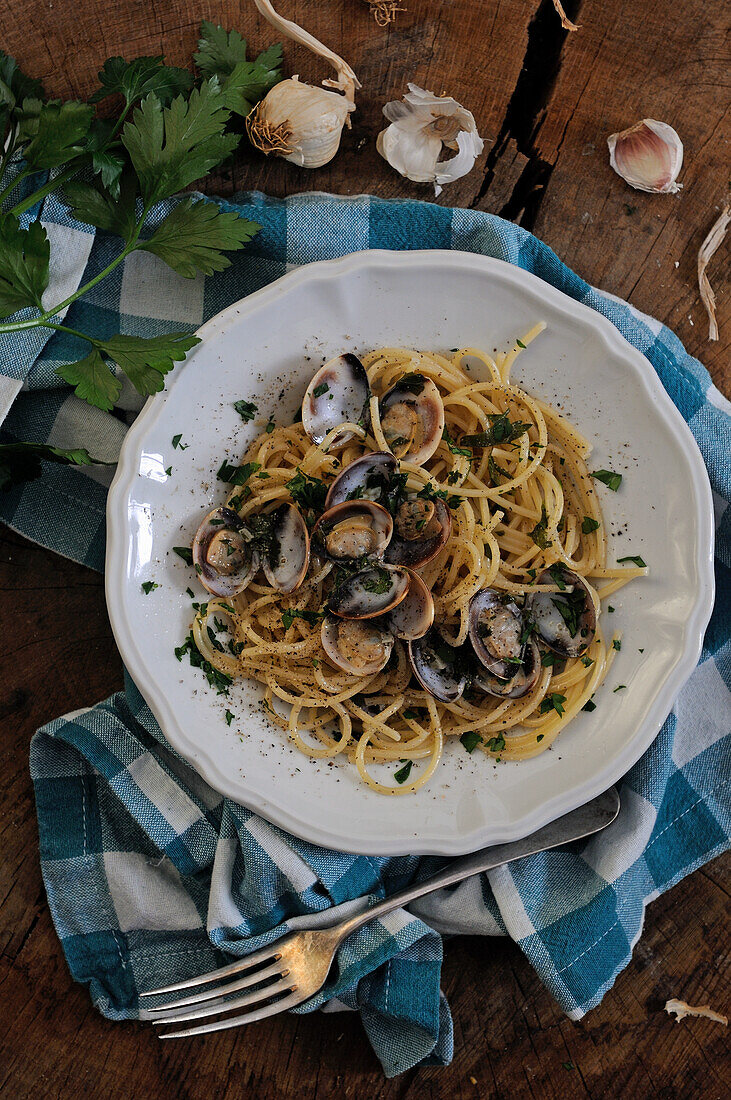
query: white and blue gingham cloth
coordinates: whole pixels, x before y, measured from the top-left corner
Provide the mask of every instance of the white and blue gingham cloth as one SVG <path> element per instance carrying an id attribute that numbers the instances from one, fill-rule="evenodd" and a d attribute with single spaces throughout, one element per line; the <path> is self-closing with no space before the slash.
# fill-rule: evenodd
<path id="1" fill-rule="evenodd" d="M 120 332 L 151 336 L 171 326 L 193 330 L 226 305 L 274 280 L 295 265 L 369 248 L 405 249 L 450 248 L 483 253 L 520 265 L 603 314 L 645 355 L 696 437 L 707 465 L 717 504 L 717 601 L 699 666 L 682 691 L 656 742 L 621 783 L 622 812 L 609 833 L 569 848 L 528 858 L 438 894 L 365 928 L 343 946 L 328 986 L 298 1012 L 323 1006 L 359 1008 L 369 1038 L 389 1077 L 422 1062 L 446 1065 L 453 1055 L 452 1020 L 439 987 L 443 932 L 512 936 L 560 1004 L 574 1020 L 597 1004 L 629 961 L 648 902 L 728 846 L 731 671 L 731 476 L 728 404 L 711 385 L 708 374 L 666 327 L 588 286 L 530 233 L 490 215 L 428 204 L 314 194 L 277 201 L 249 193 L 224 206 L 260 223 L 263 230 L 227 270 L 208 279 L 182 280 L 152 254 L 139 252 L 68 311 L 67 324 L 102 335 Z M 229 957 L 251 952 L 335 904 L 365 895 L 378 897 L 433 869 L 439 861 L 419 857 L 369 858 L 334 852 L 297 840 L 208 788 L 171 750 L 133 683 L 91 710 L 57 719 L 37 732 L 31 747 L 43 874 L 54 921 L 74 978 L 89 985 L 93 1001 L 106 1016 L 119 1019 L 139 1016 L 138 991 L 211 969 Z M 32 439 L 62 446 L 85 445 L 96 457 L 113 461 L 139 402 L 125 386 L 116 416 L 81 405 L 52 369 L 84 353 L 73 337 L 38 330 L 0 338 L 0 440 Z M 18 487 L 0 499 L 0 517 L 32 539 L 99 570 L 103 566 L 105 497 L 109 471 L 47 466 L 42 480 Z M 119 248 L 115 239 L 78 224 L 51 197 L 40 212 L 53 243 L 52 299 L 57 300 L 105 266 Z"/>

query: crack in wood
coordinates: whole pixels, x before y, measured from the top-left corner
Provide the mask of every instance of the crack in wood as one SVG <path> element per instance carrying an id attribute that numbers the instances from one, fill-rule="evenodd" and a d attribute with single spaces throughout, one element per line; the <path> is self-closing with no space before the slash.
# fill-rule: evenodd
<path id="1" fill-rule="evenodd" d="M 545 118 L 549 102 L 561 68 L 563 45 L 570 32 L 562 28 L 551 0 L 541 0 L 528 27 L 527 45 L 520 74 L 508 104 L 502 127 L 487 157 L 483 182 L 470 207 L 480 207 L 487 197 L 498 214 L 532 231 L 554 166 L 538 154 L 535 143 L 538 132 Z M 504 189 L 499 186 L 497 196 L 493 185 L 505 173 L 506 161 L 511 185 L 507 197 L 500 193 Z M 567 0 L 565 7 L 570 19 L 575 19 L 582 0 Z"/>

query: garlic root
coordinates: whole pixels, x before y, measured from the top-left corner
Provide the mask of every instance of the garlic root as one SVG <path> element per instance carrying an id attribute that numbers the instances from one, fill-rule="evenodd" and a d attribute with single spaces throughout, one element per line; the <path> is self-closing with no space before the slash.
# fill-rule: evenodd
<path id="1" fill-rule="evenodd" d="M 325 86 L 341 90 L 354 107 L 354 92 L 362 87 L 351 67 L 341 58 L 312 35 L 292 21 L 288 20 L 277 13 L 269 0 L 254 0 L 254 4 L 262 16 L 277 30 L 283 35 L 331 63 L 338 75 L 337 80 L 322 81 Z"/>
<path id="2" fill-rule="evenodd" d="M 566 14 L 560 0 L 553 0 L 553 5 L 557 14 L 558 14 L 561 22 L 561 26 L 566 30 L 574 32 L 579 30 L 580 26 L 571 21 Z"/>
<path id="3" fill-rule="evenodd" d="M 716 342 L 719 338 L 719 334 L 716 316 L 716 298 L 706 272 L 707 266 L 724 239 L 731 221 L 731 201 L 727 201 L 719 217 L 716 221 L 703 242 L 698 254 L 698 279 L 701 298 L 709 319 L 709 340 Z"/>

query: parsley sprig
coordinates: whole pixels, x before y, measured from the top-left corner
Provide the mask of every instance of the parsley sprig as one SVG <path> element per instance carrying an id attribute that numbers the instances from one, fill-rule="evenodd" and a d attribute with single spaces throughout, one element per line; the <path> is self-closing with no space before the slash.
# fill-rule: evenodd
<path id="1" fill-rule="evenodd" d="M 152 252 L 186 279 L 222 270 L 231 263 L 227 253 L 243 248 L 260 228 L 257 224 L 191 195 L 178 202 L 167 216 L 151 227 L 148 218 L 154 205 L 184 189 L 230 156 L 242 136 L 229 125 L 233 115 L 245 116 L 280 78 L 281 48 L 275 45 L 251 62 L 246 59 L 246 42 L 236 33 L 204 21 L 196 59 L 198 74 L 164 64 L 163 57 L 109 58 L 99 73 L 100 86 L 88 102 L 48 100 L 40 82 L 24 74 L 13 59 L 0 50 L 0 269 L 0 334 L 43 327 L 65 332 L 79 345 L 79 359 L 59 366 L 56 372 L 89 404 L 110 411 L 122 393 L 121 372 L 142 396 L 162 390 L 166 374 L 200 341 L 185 331 L 161 332 L 152 337 L 88 333 L 60 323 L 60 314 L 114 271 L 134 251 Z M 75 219 L 120 239 L 119 248 L 108 264 L 61 301 L 43 302 L 50 281 L 51 241 L 40 219 L 42 200 L 55 191 L 62 195 Z M 113 97 L 115 112 L 97 116 L 96 104 Z M 20 216 L 36 210 L 40 213 L 26 226 Z"/>

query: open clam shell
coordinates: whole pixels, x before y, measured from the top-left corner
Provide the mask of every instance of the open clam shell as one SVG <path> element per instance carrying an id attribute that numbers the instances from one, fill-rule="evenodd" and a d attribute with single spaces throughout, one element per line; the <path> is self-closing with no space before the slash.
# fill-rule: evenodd
<path id="1" fill-rule="evenodd" d="M 432 628 L 426 636 L 417 640 L 409 641 L 407 645 L 408 656 L 414 675 L 423 688 L 439 701 L 446 702 L 456 702 L 462 695 L 468 681 L 465 669 L 465 662 L 460 660 L 460 651 L 448 645 L 437 628 Z"/>
<path id="2" fill-rule="evenodd" d="M 563 590 L 553 593 L 535 592 L 530 594 L 527 605 L 535 626 L 544 642 L 552 651 L 565 658 L 581 656 L 587 650 L 595 635 L 599 610 L 598 602 L 593 591 L 579 575 L 559 563 L 548 568 L 536 578 L 536 584 L 563 586 Z"/>
<path id="3" fill-rule="evenodd" d="M 489 673 L 505 682 L 511 680 L 523 655 L 524 616 L 517 605 L 506 593 L 487 587 L 471 598 L 469 610 L 469 635 L 475 655 Z"/>
<path id="4" fill-rule="evenodd" d="M 392 634 L 381 627 L 377 621 L 358 619 L 343 619 L 328 615 L 323 621 L 321 628 L 321 639 L 324 650 L 329 660 L 337 667 L 355 676 L 370 676 L 380 671 L 388 662 L 394 643 Z"/>
<path id="5" fill-rule="evenodd" d="M 309 383 L 302 404 L 302 422 L 307 435 L 317 444 L 321 444 L 329 432 L 346 422 L 359 423 L 367 430 L 370 424 L 369 401 L 371 393 L 366 372 L 358 357 L 351 353 L 346 353 L 332 359 L 319 369 Z M 336 436 L 331 445 L 334 449 L 341 447 L 353 437 L 353 433 L 345 431 Z"/>
<path id="6" fill-rule="evenodd" d="M 408 592 L 405 598 L 385 616 L 384 623 L 397 638 L 410 641 L 418 639 L 426 635 L 433 625 L 435 610 L 431 593 L 419 575 L 408 569 L 410 581 Z"/>
<path id="7" fill-rule="evenodd" d="M 357 459 L 344 468 L 329 488 L 325 502 L 326 510 L 351 499 L 363 499 L 382 503 L 387 498 L 391 480 L 398 468 L 398 462 L 390 452 L 372 452 Z"/>
<path id="8" fill-rule="evenodd" d="M 447 506 L 441 499 L 429 500 L 413 497 L 401 502 L 396 512 L 393 534 L 385 555 L 388 562 L 413 569 L 424 565 L 434 559 L 449 539 L 452 528 L 452 518 Z"/>
<path id="9" fill-rule="evenodd" d="M 331 593 L 327 605 L 328 610 L 337 617 L 352 619 L 368 619 L 385 614 L 398 605 L 406 596 L 409 588 L 410 578 L 406 570 L 378 563 L 373 563 L 345 578 Z"/>
<path id="10" fill-rule="evenodd" d="M 267 553 L 261 555 L 261 566 L 267 580 L 275 589 L 284 594 L 293 592 L 302 584 L 308 568 L 310 543 L 307 527 L 303 517 L 296 506 L 288 503 L 283 503 L 272 514 L 271 546 Z"/>
<path id="11" fill-rule="evenodd" d="M 379 504 L 366 500 L 352 500 L 338 504 L 324 512 L 313 528 L 312 538 L 319 551 L 326 557 L 336 561 L 360 559 L 364 556 L 382 558 L 393 534 L 393 521 L 389 512 Z"/>
<path id="12" fill-rule="evenodd" d="M 493 675 L 485 668 L 478 666 L 474 671 L 471 683 L 473 687 L 485 694 L 505 698 L 518 698 L 527 694 L 535 685 L 539 678 L 541 667 L 541 660 L 540 651 L 535 639 L 531 638 L 525 645 L 523 653 L 523 662 L 508 680 L 501 679 Z"/>
<path id="13" fill-rule="evenodd" d="M 249 543 L 243 522 L 234 511 L 225 507 L 219 507 L 208 513 L 200 525 L 193 540 L 192 549 L 193 563 L 201 583 L 211 594 L 224 598 L 233 596 L 245 589 L 259 569 L 259 559 L 256 551 Z"/>
<path id="14" fill-rule="evenodd" d="M 382 430 L 393 454 L 417 465 L 423 465 L 435 452 L 442 437 L 445 422 L 442 398 L 434 382 L 419 373 L 411 373 L 404 376 L 381 398 L 379 408 Z"/>

